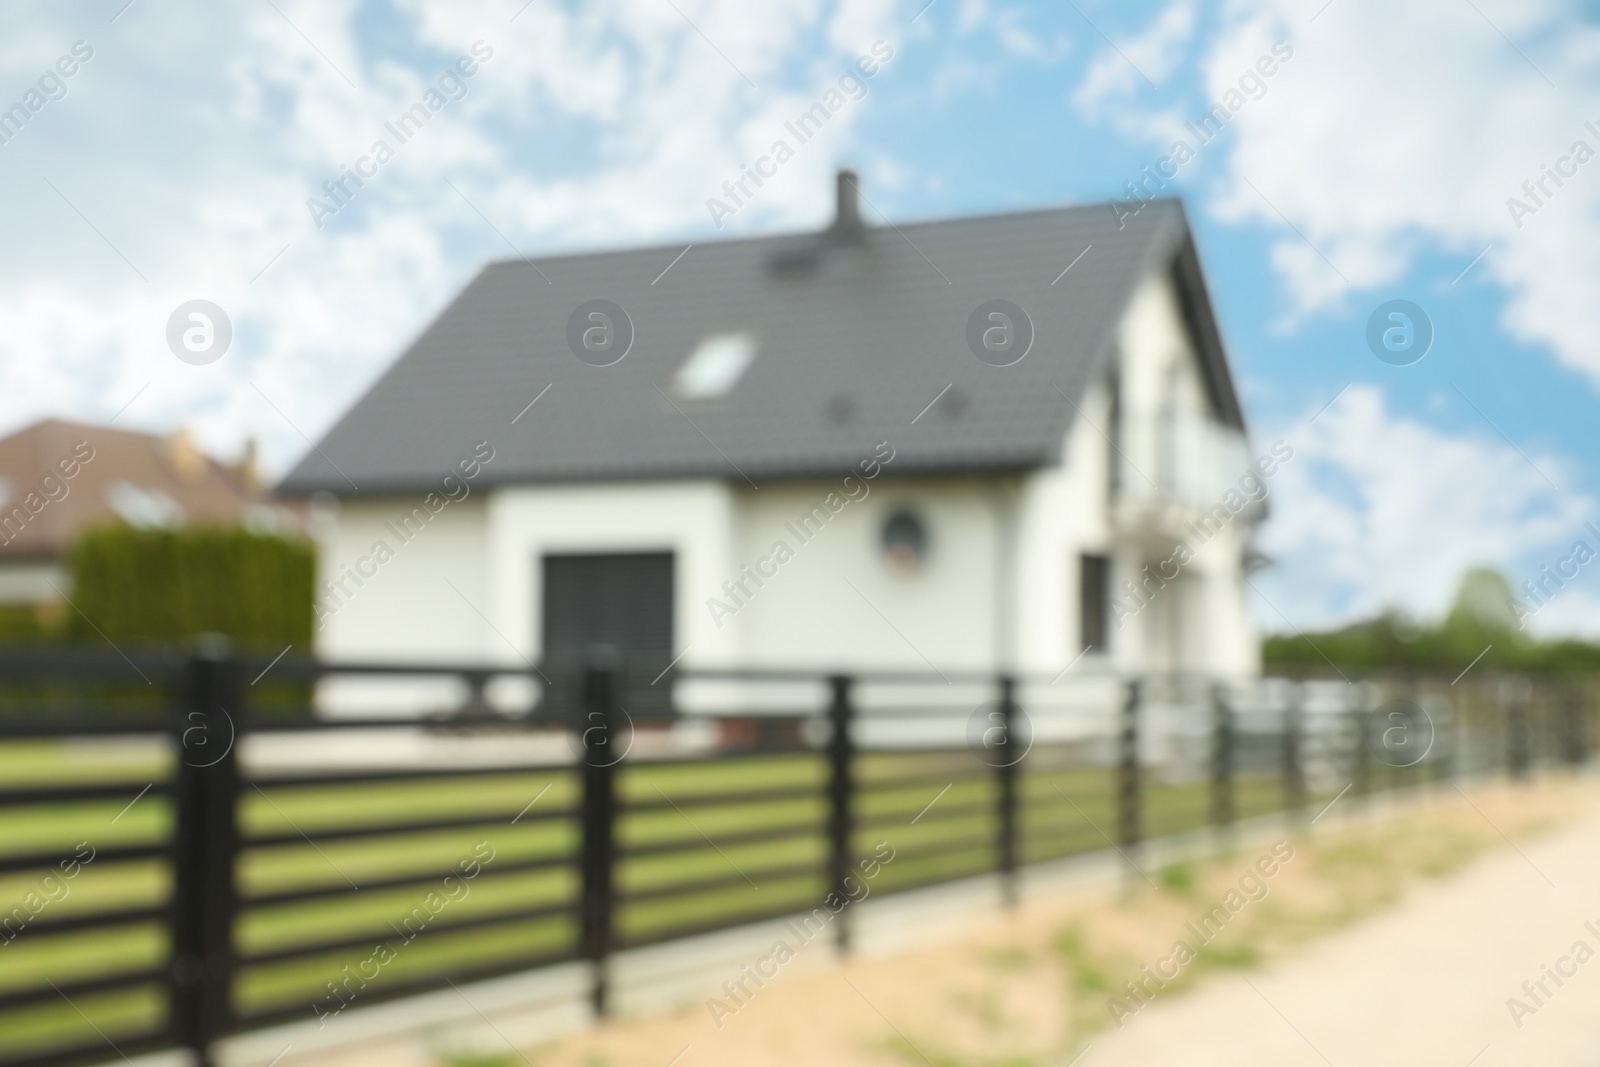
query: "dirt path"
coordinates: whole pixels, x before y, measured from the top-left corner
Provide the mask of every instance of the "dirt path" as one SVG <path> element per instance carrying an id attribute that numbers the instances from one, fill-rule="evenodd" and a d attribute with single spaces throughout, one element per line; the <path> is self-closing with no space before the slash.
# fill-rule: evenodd
<path id="1" fill-rule="evenodd" d="M 1182 1062 L 1187 1065 L 1385 1065 L 1469 1067 L 1535 1063 L 1557 1067 L 1600 1062 L 1600 955 L 1579 965 L 1568 955 L 1579 940 L 1600 954 L 1600 791 L 1586 781 L 1533 788 L 1488 787 L 1471 790 L 1471 801 L 1453 792 L 1384 819 L 1340 826 L 1343 813 L 1295 840 L 1296 853 L 1271 880 L 1270 896 L 1247 906 L 1194 964 L 1119 1029 L 1111 1025 L 1110 998 L 1145 963 L 1154 964 L 1269 848 L 1260 842 L 1187 871 L 1151 871 L 1152 884 L 1128 895 L 1111 886 L 1092 886 L 1006 914 L 980 916 L 960 940 L 899 955 L 782 975 L 720 1022 L 699 1005 L 669 1016 L 618 1023 L 521 1053 L 533 1067 L 581 1067 L 826 1064 L 841 1067 L 1111 1067 Z M 1520 987 L 1563 959 L 1572 975 L 1535 1002 Z M 1535 1010 L 1515 1024 L 1505 1001 L 1514 995 Z M 469 1062 L 515 1065 L 519 1059 L 492 1057 Z"/>
<path id="2" fill-rule="evenodd" d="M 1117 1067 L 1165 1062 L 1180 1047 L 1186 1066 L 1335 1065 L 1454 1067 L 1526 1064 L 1561 1067 L 1600 1063 L 1600 958 L 1560 963 L 1575 975 L 1534 990 L 1542 1005 L 1520 987 L 1542 977 L 1541 965 L 1554 966 L 1582 940 L 1594 954 L 1600 949 L 1600 820 L 1591 815 L 1545 839 L 1497 850 L 1447 882 L 1423 887 L 1393 911 L 1365 921 L 1288 962 L 1254 974 L 1229 977 L 1142 1012 L 1118 1031 L 1100 1035 L 1081 1062 L 1083 1067 Z M 1515 1019 L 1506 1001 L 1513 996 L 1534 1010 Z"/>

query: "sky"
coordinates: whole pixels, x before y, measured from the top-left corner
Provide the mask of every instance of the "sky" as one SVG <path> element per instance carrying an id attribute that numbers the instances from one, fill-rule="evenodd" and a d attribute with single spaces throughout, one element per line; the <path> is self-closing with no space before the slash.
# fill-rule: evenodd
<path id="1" fill-rule="evenodd" d="M 1443 612 L 1467 566 L 1494 564 L 1519 585 L 1562 559 L 1600 516 L 1600 299 L 1600 35 L 1600 5 L 1572 0 L 1267 0 L 1008 4 L 988 0 L 594 0 L 584 1 L 258 0 L 209 7 L 162 0 L 13 0 L 0 35 L 0 113 L 21 102 L 30 116 L 0 142 L 0 433 L 52 415 L 159 431 L 185 426 L 223 457 L 258 439 L 269 471 L 285 472 L 489 259 L 817 228 L 830 218 L 835 168 L 857 167 L 870 223 L 1124 200 L 1130 181 L 1185 199 L 1257 452 L 1281 438 L 1296 451 L 1277 476 L 1259 546 L 1276 562 L 1254 578 L 1255 614 L 1268 631 L 1330 627 L 1392 607 L 1426 618 Z M 874 46 L 891 54 L 837 116 L 731 216 L 707 202 Z M 1584 570 L 1527 621 L 1536 633 L 1600 635 L 1600 566 Z M 233 331 L 226 353 L 209 363 L 176 360 L 167 336 L 174 313 L 194 299 L 222 307 Z M 389 124 L 433 91 L 445 98 L 439 113 L 380 164 L 368 152 Z M 1432 337 L 1422 359 L 1378 358 L 1367 327 L 1378 324 Z M 340 204 L 323 187 L 356 165 L 374 174 Z M 1190 126 L 1217 104 L 1229 119 L 1202 143 Z M 1392 321 L 1385 306 L 1400 299 L 1416 309 Z"/>

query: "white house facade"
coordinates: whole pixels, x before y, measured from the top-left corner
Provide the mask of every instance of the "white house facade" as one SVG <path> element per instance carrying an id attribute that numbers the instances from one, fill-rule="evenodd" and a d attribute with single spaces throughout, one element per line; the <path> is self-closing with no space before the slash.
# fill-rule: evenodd
<path id="1" fill-rule="evenodd" d="M 540 663 L 597 642 L 655 661 L 719 667 L 1013 671 L 1036 675 L 1100 668 L 1246 676 L 1258 670 L 1257 638 L 1244 600 L 1252 530 L 1287 446 L 1249 448 L 1181 207 L 1168 202 L 1124 230 L 1097 208 L 874 229 L 855 216 L 853 176 L 841 175 L 839 222 L 818 236 L 740 241 L 742 261 L 695 263 L 698 246 L 655 286 L 684 271 L 671 295 L 640 286 L 660 250 L 539 261 L 540 280 L 519 263 L 491 266 L 288 478 L 283 488 L 321 503 L 318 653 L 343 660 Z M 521 294 L 543 303 L 535 315 L 498 314 Z M 718 282 L 756 286 L 730 298 Z"/>

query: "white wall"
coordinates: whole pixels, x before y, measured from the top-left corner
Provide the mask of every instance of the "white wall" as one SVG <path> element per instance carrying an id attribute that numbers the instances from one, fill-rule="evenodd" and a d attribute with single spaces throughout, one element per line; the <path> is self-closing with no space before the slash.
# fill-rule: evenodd
<path id="1" fill-rule="evenodd" d="M 1103 383 L 1096 383 L 1080 402 L 1081 413 L 1066 437 L 1063 466 L 1043 469 L 1026 477 L 1020 494 L 1017 591 L 1018 670 L 1055 674 L 1072 662 L 1083 648 L 1079 614 L 1081 553 L 1112 555 L 1114 544 L 1107 506 L 1110 446 L 1105 435 L 1110 429 L 1110 395 Z M 1084 657 L 1077 668 L 1089 671 L 1106 668 L 1112 658 L 1097 652 Z M 1126 652 L 1126 643 L 1112 640 L 1112 657 Z"/>
<path id="2" fill-rule="evenodd" d="M 1164 273 L 1150 275 L 1136 292 L 1120 330 L 1125 437 L 1122 447 L 1128 461 L 1122 480 L 1124 491 L 1112 519 L 1117 535 L 1116 590 L 1130 603 L 1124 582 L 1145 580 L 1145 566 L 1156 570 L 1181 542 L 1199 550 L 1175 581 L 1149 583 L 1151 602 L 1113 631 L 1113 648 L 1121 638 L 1118 661 L 1135 668 L 1220 671 L 1248 675 L 1259 671 L 1259 642 L 1243 596 L 1242 560 L 1255 510 L 1248 508 L 1202 544 L 1189 525 L 1221 498 L 1224 490 L 1246 472 L 1247 454 L 1219 450 L 1215 459 L 1221 466 L 1197 480 L 1178 451 L 1193 447 L 1192 438 L 1173 435 L 1173 429 L 1208 424 L 1221 435 L 1204 386 L 1199 359 L 1183 322 L 1174 283 Z"/>
<path id="3" fill-rule="evenodd" d="M 675 553 L 674 655 L 691 645 L 690 662 L 731 661 L 730 633 L 713 627 L 702 605 L 694 602 L 693 592 L 713 588 L 732 573 L 730 538 L 734 522 L 732 488 L 718 479 L 506 487 L 490 491 L 485 556 L 494 581 L 486 591 L 484 610 L 499 631 L 485 655 L 505 663 L 538 658 L 541 649 L 540 616 L 542 597 L 540 559 L 547 553 L 668 552 Z"/>
<path id="4" fill-rule="evenodd" d="M 485 601 L 485 499 L 481 491 L 473 490 L 461 501 L 448 503 L 424 522 L 426 493 L 343 501 L 336 515 L 320 523 L 317 532 L 317 622 L 313 641 L 318 655 L 332 660 L 409 664 L 482 660 L 489 628 L 478 613 Z M 330 714 L 356 716 L 430 712 L 457 707 L 466 695 L 461 683 L 449 678 L 347 677 L 319 681 L 315 703 Z"/>
<path id="5" fill-rule="evenodd" d="M 465 499 L 447 505 L 424 524 L 414 517 L 410 533 L 401 520 L 421 508 L 424 494 L 343 501 L 337 517 L 318 537 L 318 627 L 314 636 L 318 653 L 329 657 L 390 662 L 480 659 L 488 653 L 490 631 L 479 613 L 487 604 L 485 493 L 474 489 Z"/>
<path id="6" fill-rule="evenodd" d="M 1168 276 L 1156 274 L 1139 286 L 1118 332 L 1122 417 L 1120 488 L 1116 510 L 1109 509 L 1113 401 L 1104 381 L 1088 389 L 1064 447 L 1064 466 L 1037 471 L 1025 478 L 1020 495 L 1017 585 L 1017 668 L 1053 675 L 1075 659 L 1081 649 L 1079 555 L 1104 553 L 1113 559 L 1113 595 L 1137 610 L 1111 625 L 1109 654 L 1090 653 L 1073 670 L 1087 674 L 1110 666 L 1126 670 L 1206 670 L 1245 674 L 1259 671 L 1258 639 L 1244 602 L 1240 562 L 1249 531 L 1248 516 L 1242 514 L 1209 539 L 1163 588 L 1155 581 L 1143 607 L 1128 594 L 1126 586 L 1171 557 L 1177 544 L 1199 540 L 1184 526 L 1221 497 L 1219 488 L 1195 498 L 1195 484 L 1178 464 L 1187 441 L 1174 438 L 1169 428 L 1215 422 L 1197 356 L 1183 322 L 1175 290 Z M 1244 472 L 1242 463 L 1226 477 L 1234 481 Z"/>
<path id="7" fill-rule="evenodd" d="M 35 561 L 29 560 L 0 562 L 0 602 L 23 603 L 60 602 L 62 593 L 70 590 L 71 578 L 65 565 L 58 560 Z"/>
<path id="8" fill-rule="evenodd" d="M 997 490 L 990 487 L 994 479 L 893 477 L 892 465 L 874 480 L 854 483 L 868 487 L 865 497 L 845 505 L 806 542 L 790 526 L 832 492 L 836 501 L 847 499 L 839 479 L 774 484 L 737 493 L 734 560 L 726 573 L 688 592 L 696 613 L 709 623 L 708 597 L 733 602 L 722 590 L 722 581 L 739 576 L 740 567 L 771 557 L 775 542 L 783 541 L 795 554 L 758 588 L 747 581 L 751 594 L 733 616 L 721 619 L 727 651 L 747 664 L 928 670 L 930 661 L 940 669 L 975 669 L 991 667 L 996 644 Z M 901 508 L 919 516 L 927 532 L 927 549 L 920 569 L 909 575 L 894 574 L 886 564 L 880 540 L 885 522 Z"/>

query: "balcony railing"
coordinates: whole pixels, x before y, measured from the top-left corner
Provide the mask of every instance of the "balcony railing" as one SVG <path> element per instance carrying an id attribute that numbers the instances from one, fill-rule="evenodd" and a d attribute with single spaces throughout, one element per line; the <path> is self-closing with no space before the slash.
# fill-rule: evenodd
<path id="1" fill-rule="evenodd" d="M 1122 502 L 1140 512 L 1173 507 L 1188 513 L 1203 512 L 1220 503 L 1233 491 L 1246 498 L 1248 504 L 1239 516 L 1248 521 L 1260 515 L 1265 488 L 1257 489 L 1246 478 L 1254 461 L 1244 434 L 1235 429 L 1208 419 L 1137 415 L 1125 419 L 1120 449 L 1120 480 Z"/>

